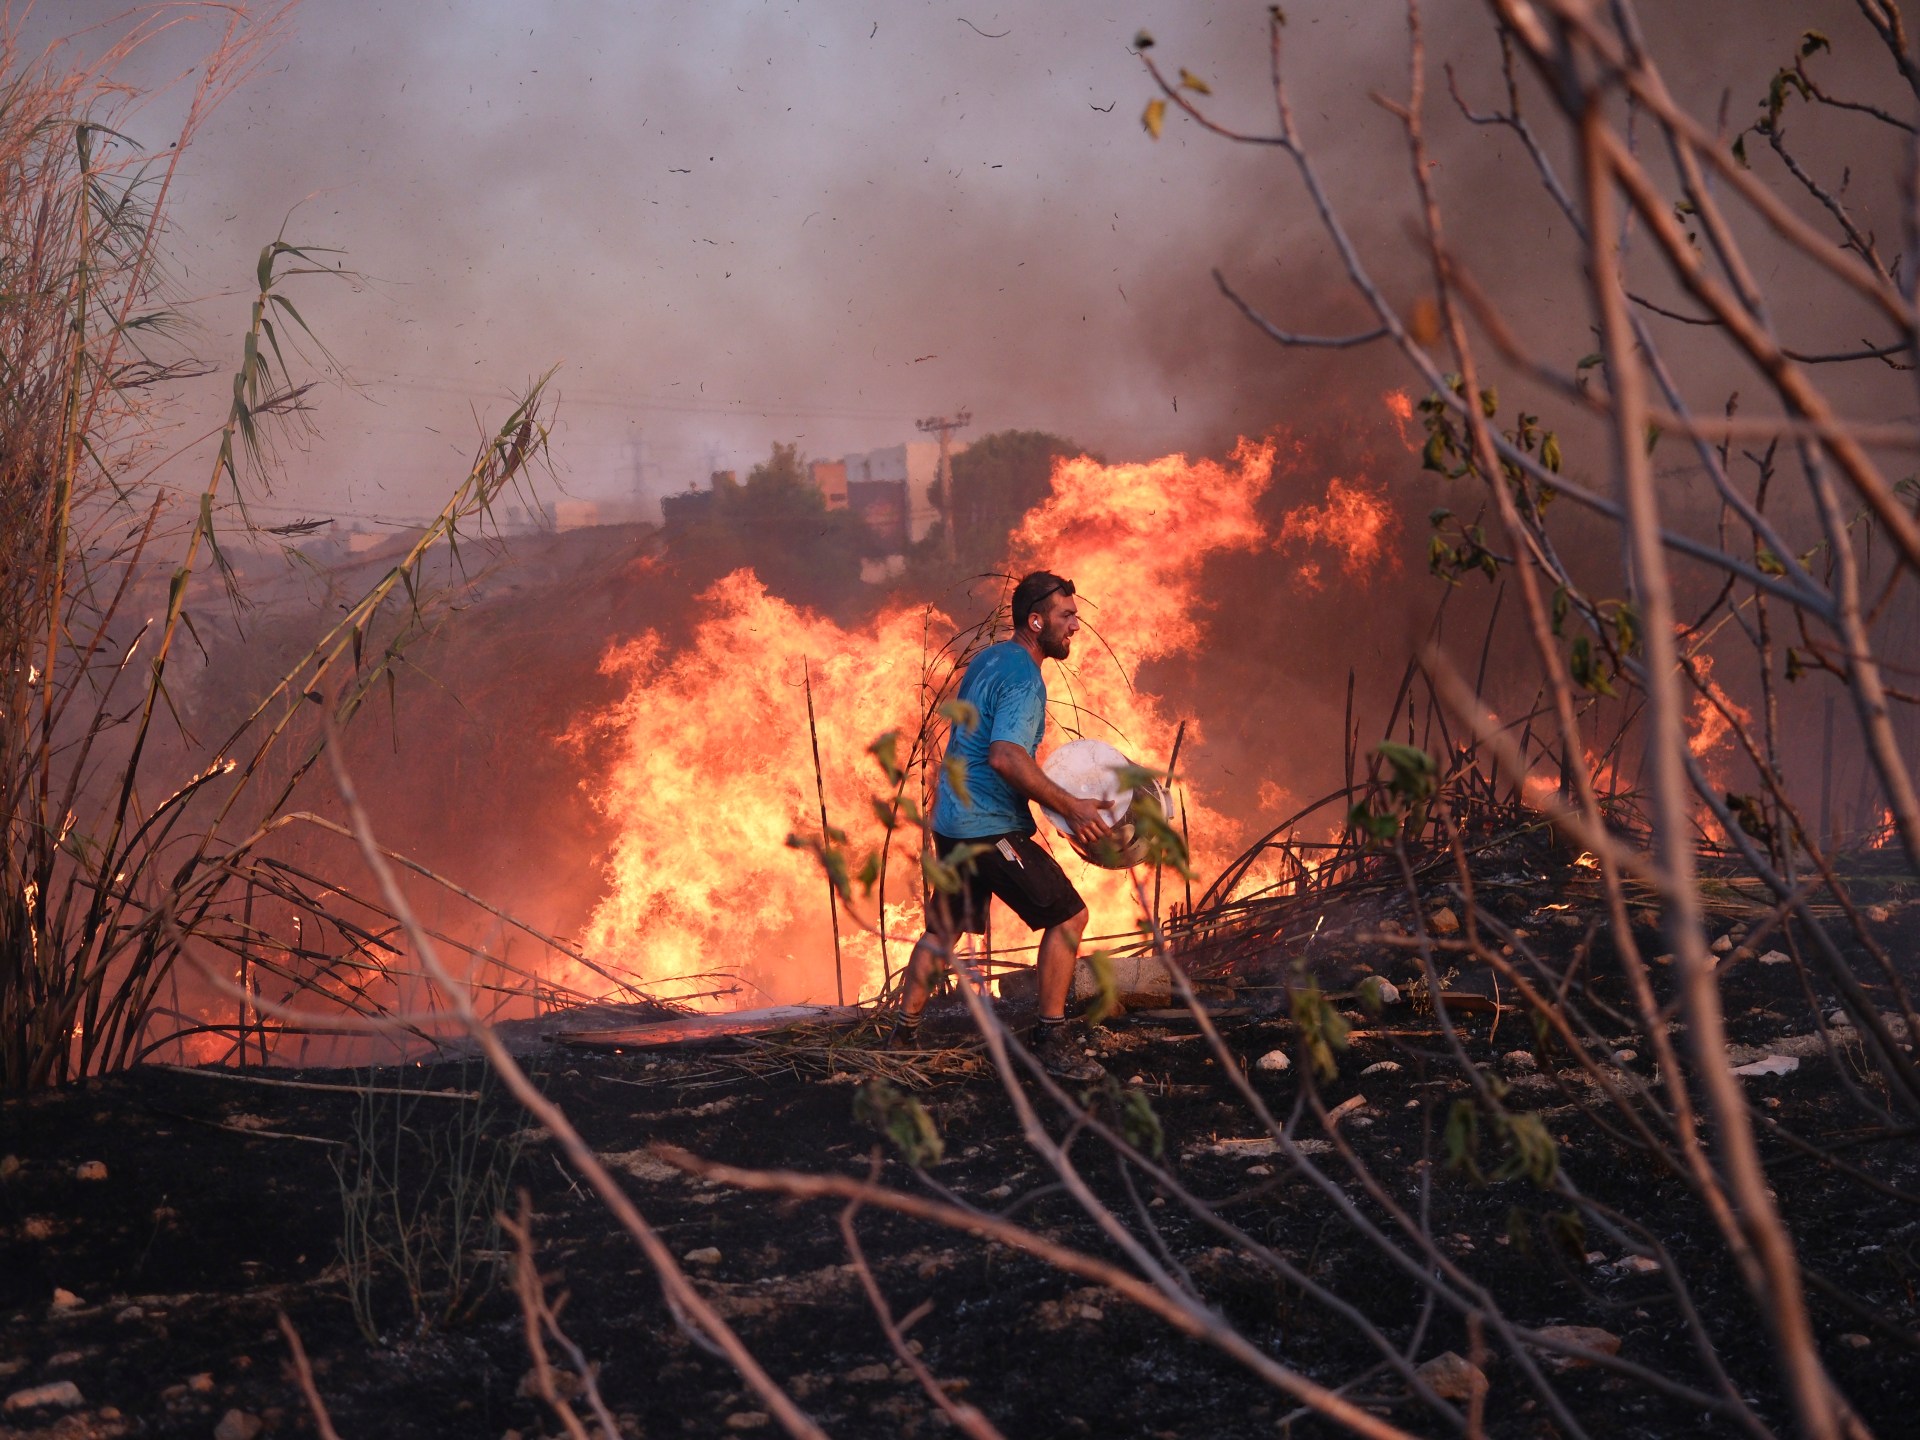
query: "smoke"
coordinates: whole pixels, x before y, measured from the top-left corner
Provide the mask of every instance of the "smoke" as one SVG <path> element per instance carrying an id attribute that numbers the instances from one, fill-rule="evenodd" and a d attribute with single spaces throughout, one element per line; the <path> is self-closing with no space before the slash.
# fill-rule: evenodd
<path id="1" fill-rule="evenodd" d="M 241 320 L 256 250 L 273 235 L 340 248 L 365 283 L 308 285 L 300 305 L 363 389 L 320 395 L 320 435 L 259 512 L 391 520 L 431 510 L 468 459 L 474 418 L 555 362 L 563 407 L 554 449 L 566 486 L 585 496 L 678 491 L 716 466 L 746 467 L 776 439 L 827 456 L 909 438 L 914 417 L 971 405 L 977 433 L 1020 426 L 1064 434 L 1110 460 L 1225 455 L 1238 437 L 1282 437 L 1265 520 L 1334 502 L 1331 479 L 1391 497 L 1400 570 L 1365 586 L 1297 583 L 1312 554 L 1281 543 L 1208 561 L 1203 642 L 1143 667 L 1141 685 L 1205 724 L 1193 773 L 1245 823 L 1336 778 L 1349 666 L 1365 743 L 1385 720 L 1409 648 L 1433 631 L 1440 593 L 1419 564 L 1425 513 L 1468 492 L 1421 475 L 1381 397 L 1409 381 L 1386 350 L 1286 352 L 1245 323 L 1214 289 L 1214 268 L 1285 328 L 1335 334 L 1371 327 L 1286 156 L 1210 136 L 1176 114 L 1157 144 L 1138 125 L 1150 87 L 1128 45 L 1144 24 L 1165 60 L 1211 81 L 1210 115 L 1253 134 L 1271 128 L 1264 6 L 1147 5 L 1132 13 L 1081 1 L 993 13 L 949 3 L 870 10 L 730 4 L 536 12 L 505 4 L 384 6 L 357 0 L 308 0 L 275 67 L 229 105 L 186 161 L 175 201 L 175 263 L 213 355 Z M 1563 366 L 1593 348 L 1571 235 L 1511 134 L 1468 124 L 1449 96 L 1444 62 L 1473 107 L 1503 100 L 1490 19 L 1478 4 L 1429 7 L 1431 169 L 1457 253 L 1543 360 Z M 1406 26 L 1394 6 L 1291 4 L 1287 40 L 1295 117 L 1343 216 L 1390 302 L 1405 310 L 1431 289 L 1400 122 L 1372 97 L 1406 95 Z M 537 705 L 470 703 L 491 728 L 472 760 L 496 778 L 610 693 L 590 664 L 607 644 L 685 616 L 670 572 L 637 583 L 611 560 L 580 606 L 561 588 L 534 601 L 520 650 L 447 656 L 445 680 L 526 689 Z M 1737 129 L 1808 26 L 1833 35 L 1838 87 L 1884 100 L 1884 68 L 1844 0 L 1797 7 L 1643 6 L 1651 44 L 1694 113 Z M 483 880 L 524 874 L 530 848 L 570 873 L 551 923 L 579 914 L 600 843 L 564 763 L 550 760 L 510 781 L 483 825 L 438 814 L 439 770 L 395 761 L 389 821 L 403 844 L 421 836 L 452 867 L 488 833 Z M 1857 346 L 1854 315 L 1819 281 L 1780 289 L 1775 319 L 1811 350 Z M 1862 150 L 1847 202 L 1883 235 L 1898 234 L 1898 146 Z M 1571 475 L 1604 475 L 1607 441 L 1560 402 L 1517 383 L 1502 398 L 1563 426 Z M 1694 403 L 1711 410 L 1753 379 L 1680 330 L 1668 337 Z M 1850 413 L 1896 416 L 1913 408 L 1905 377 L 1857 366 L 1846 394 Z M 1669 440 L 1659 453 L 1663 484 L 1703 535 L 1713 508 L 1684 449 Z M 1811 161 L 1837 175 L 1858 137 L 1842 121 L 1793 112 Z M 1476 648 L 1493 595 L 1470 584 L 1448 604 L 1441 633 Z M 1523 708 L 1531 654 L 1505 630 L 1489 666 Z M 86 0 L 33 16 L 46 34 L 119 13 L 119 0 Z M 184 28 L 157 45 L 130 80 L 167 78 L 192 57 Z M 1597 571 L 1613 559 L 1576 517 L 1563 524 L 1571 552 Z M 1549 136 L 1549 157 L 1570 185 L 1578 168 Z M 143 138 L 165 142 L 164 103 Z"/>
<path id="2" fill-rule="evenodd" d="M 1289 329 L 1368 328 L 1284 155 L 1211 137 L 1177 114 L 1155 144 L 1138 123 L 1151 87 L 1129 47 L 1138 26 L 1154 31 L 1158 55 L 1211 81 L 1210 115 L 1252 134 L 1271 130 L 1264 7 L 1066 4 L 991 14 L 950 2 L 887 10 L 738 3 L 536 13 L 503 4 L 389 6 L 365 0 L 307 0 L 275 65 L 217 117 L 188 161 L 176 197 L 177 258 L 214 342 L 237 322 L 255 251 L 275 234 L 338 248 L 369 285 L 308 287 L 307 312 L 365 393 L 337 392 L 322 403 L 323 442 L 297 460 L 277 502 L 289 508 L 381 517 L 429 510 L 472 435 L 471 415 L 559 363 L 566 483 L 582 495 L 672 491 L 791 439 L 815 456 L 899 442 L 917 416 L 971 404 L 979 429 L 1048 428 L 1115 459 L 1209 452 L 1397 381 L 1390 356 L 1283 353 L 1229 310 L 1209 279 L 1216 266 Z M 1340 206 L 1395 304 L 1430 288 L 1409 230 L 1416 216 L 1399 122 L 1373 99 L 1406 94 L 1406 25 L 1392 6 L 1294 5 L 1286 32 L 1295 117 Z M 1444 91 L 1443 62 L 1476 105 L 1500 97 L 1491 21 L 1479 5 L 1431 7 L 1429 120 L 1455 241 L 1506 301 L 1538 319 L 1566 308 L 1565 345 L 1581 346 L 1576 310 L 1541 287 L 1564 279 L 1555 250 L 1567 240 L 1510 136 L 1466 125 Z M 1807 24 L 1855 34 L 1840 0 L 1722 25 L 1708 7 L 1648 7 L 1655 50 L 1684 56 L 1688 102 L 1707 115 L 1730 86 L 1736 121 Z M 192 26 L 156 44 L 131 78 L 165 78 L 193 57 Z M 32 17 L 47 34 L 120 13 L 119 0 L 86 0 Z M 146 140 L 164 144 L 164 104 Z"/>

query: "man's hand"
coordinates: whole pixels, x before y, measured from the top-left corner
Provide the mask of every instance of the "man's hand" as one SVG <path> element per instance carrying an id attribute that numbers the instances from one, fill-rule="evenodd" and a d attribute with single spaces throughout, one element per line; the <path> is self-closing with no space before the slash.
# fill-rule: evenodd
<path id="1" fill-rule="evenodd" d="M 1069 797 L 1070 803 L 1058 811 L 1068 822 L 1073 838 L 1082 848 L 1092 849 L 1111 834 L 1113 827 L 1106 818 L 1102 801 Z"/>

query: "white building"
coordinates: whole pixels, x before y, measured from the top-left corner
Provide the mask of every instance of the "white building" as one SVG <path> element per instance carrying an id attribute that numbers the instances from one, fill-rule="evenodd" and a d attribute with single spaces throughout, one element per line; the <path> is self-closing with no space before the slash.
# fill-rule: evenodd
<path id="1" fill-rule="evenodd" d="M 938 494 L 940 445 L 934 440 L 914 441 L 844 457 L 847 486 L 868 482 L 905 482 L 907 500 L 907 529 L 909 543 L 922 542 L 941 515 L 936 502 Z M 964 442 L 954 442 L 949 453 L 956 455 L 965 449 Z"/>

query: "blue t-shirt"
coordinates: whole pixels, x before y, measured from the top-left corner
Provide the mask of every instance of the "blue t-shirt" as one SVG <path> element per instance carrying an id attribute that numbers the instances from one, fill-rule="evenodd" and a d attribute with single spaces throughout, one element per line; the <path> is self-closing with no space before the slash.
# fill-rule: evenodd
<path id="1" fill-rule="evenodd" d="M 986 648 L 970 662 L 960 684 L 957 697 L 976 706 L 981 723 L 970 733 L 963 725 L 953 724 L 946 755 L 963 759 L 970 805 L 962 805 L 942 770 L 932 818 L 933 827 L 939 834 L 958 839 L 1013 833 L 1032 834 L 1036 827 L 1028 802 L 1013 791 L 988 763 L 989 748 L 995 741 L 1009 741 L 1034 754 L 1045 730 L 1046 688 L 1039 665 L 1024 647 L 1011 639 Z"/>

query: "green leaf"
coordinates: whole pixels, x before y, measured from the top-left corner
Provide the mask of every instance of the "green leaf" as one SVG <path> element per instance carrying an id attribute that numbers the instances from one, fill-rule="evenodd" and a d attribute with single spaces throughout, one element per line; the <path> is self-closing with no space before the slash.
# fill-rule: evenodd
<path id="1" fill-rule="evenodd" d="M 1423 451 L 1422 469 L 1444 473 L 1448 468 L 1445 463 L 1447 444 L 1446 435 L 1437 427 L 1430 434 Z"/>
<path id="2" fill-rule="evenodd" d="M 1179 72 L 1181 87 L 1202 95 L 1212 95 L 1211 87 L 1202 79 L 1183 67 Z"/>
<path id="3" fill-rule="evenodd" d="M 1120 1009 L 1119 989 L 1111 951 L 1096 950 L 1085 956 L 1098 991 L 1087 1009 L 1085 1017 L 1088 1025 L 1098 1025 Z"/>
<path id="4" fill-rule="evenodd" d="M 1614 612 L 1615 629 L 1621 651 L 1629 655 L 1637 654 L 1641 646 L 1641 633 L 1637 611 L 1630 602 L 1619 602 Z"/>
<path id="5" fill-rule="evenodd" d="M 1785 576 L 1786 567 L 1779 557 L 1767 547 L 1763 545 L 1756 548 L 1755 560 L 1756 566 L 1762 573 L 1774 576 Z"/>
<path id="6" fill-rule="evenodd" d="M 1555 432 L 1547 432 L 1541 444 L 1540 455 L 1542 463 L 1548 470 L 1556 474 L 1560 472 L 1562 464 L 1562 453 Z"/>
<path id="7" fill-rule="evenodd" d="M 1389 783 L 1390 791 L 1410 804 L 1417 804 L 1431 798 L 1438 786 L 1438 766 L 1434 758 L 1419 748 L 1394 742 L 1381 742 L 1374 752 L 1387 761 L 1392 771 Z"/>
<path id="8" fill-rule="evenodd" d="M 1161 137 L 1167 102 L 1162 98 L 1156 97 L 1148 102 L 1141 117 L 1141 123 L 1151 138 L 1157 141 Z"/>
<path id="9" fill-rule="evenodd" d="M 897 783 L 903 779 L 904 773 L 897 761 L 897 749 L 900 736 L 898 731 L 888 731 L 875 739 L 868 747 L 868 753 L 874 757 L 890 780 Z"/>
<path id="10" fill-rule="evenodd" d="M 896 828 L 898 821 L 897 807 L 882 797 L 874 796 L 871 800 L 872 809 L 882 827 L 890 831 Z"/>
<path id="11" fill-rule="evenodd" d="M 888 1138 L 899 1151 L 903 1160 L 915 1169 L 938 1163 L 944 1155 L 944 1142 L 932 1117 L 917 1098 L 901 1091 L 886 1081 L 877 1079 L 859 1087 L 854 1096 L 854 1120 Z"/>
<path id="12" fill-rule="evenodd" d="M 1540 1188 L 1548 1188 L 1557 1174 L 1558 1166 L 1557 1144 L 1540 1117 L 1532 1112 L 1513 1115 L 1501 1115 L 1501 1127 L 1512 1152 L 1493 1173 L 1496 1181 L 1524 1176 Z"/>
<path id="13" fill-rule="evenodd" d="M 1384 1006 L 1382 995 L 1382 987 L 1385 982 L 1378 976 L 1371 975 L 1362 979 L 1357 989 L 1357 996 L 1362 1007 L 1370 1016 L 1377 1017 L 1382 1013 Z"/>
<path id="14" fill-rule="evenodd" d="M 1497 391 L 1491 387 L 1480 390 L 1480 405 L 1483 415 L 1487 418 L 1492 418 L 1496 415 L 1498 408 L 1498 402 Z"/>
<path id="15" fill-rule="evenodd" d="M 1746 133 L 1742 132 L 1734 141 L 1731 148 L 1731 152 L 1735 160 L 1744 168 L 1751 168 L 1746 149 Z"/>
<path id="16" fill-rule="evenodd" d="M 970 808 L 972 804 L 971 794 L 967 782 L 967 766 L 964 757 L 958 754 L 948 755 L 943 764 L 942 773 L 950 790 L 962 807 Z"/>
<path id="17" fill-rule="evenodd" d="M 1556 587 L 1552 599 L 1552 631 L 1557 638 L 1562 635 L 1565 620 L 1569 612 L 1571 597 L 1568 587 L 1563 585 Z"/>
<path id="18" fill-rule="evenodd" d="M 1163 1157 L 1165 1146 L 1164 1128 L 1152 1105 L 1143 1086 L 1118 1086 L 1119 1092 L 1119 1116 L 1123 1135 L 1135 1148 L 1157 1159 Z"/>
<path id="19" fill-rule="evenodd" d="M 1473 1102 L 1463 1099 L 1454 1102 L 1450 1109 L 1444 1132 L 1447 1169 L 1455 1171 L 1463 1171 L 1477 1184 L 1484 1184 L 1485 1178 L 1478 1165 L 1479 1131 L 1478 1114 Z"/>
<path id="20" fill-rule="evenodd" d="M 1604 363 L 1605 357 L 1602 352 L 1591 352 L 1578 361 L 1576 365 L 1576 371 L 1582 371 Z"/>
<path id="21" fill-rule="evenodd" d="M 972 702 L 957 698 L 942 703 L 936 712 L 942 717 L 970 734 L 977 730 L 981 719 L 979 710 Z"/>
<path id="22" fill-rule="evenodd" d="M 1797 650 L 1789 646 L 1786 653 L 1785 672 L 1785 679 L 1790 683 L 1799 681 L 1805 673 L 1806 668 Z"/>
<path id="23" fill-rule="evenodd" d="M 1322 1081 L 1329 1081 L 1337 1075 L 1336 1051 L 1344 1051 L 1347 1047 L 1350 1028 L 1346 1020 L 1327 1000 L 1315 981 L 1309 979 L 1304 988 L 1296 988 L 1293 993 L 1291 1012 L 1310 1061 Z"/>

